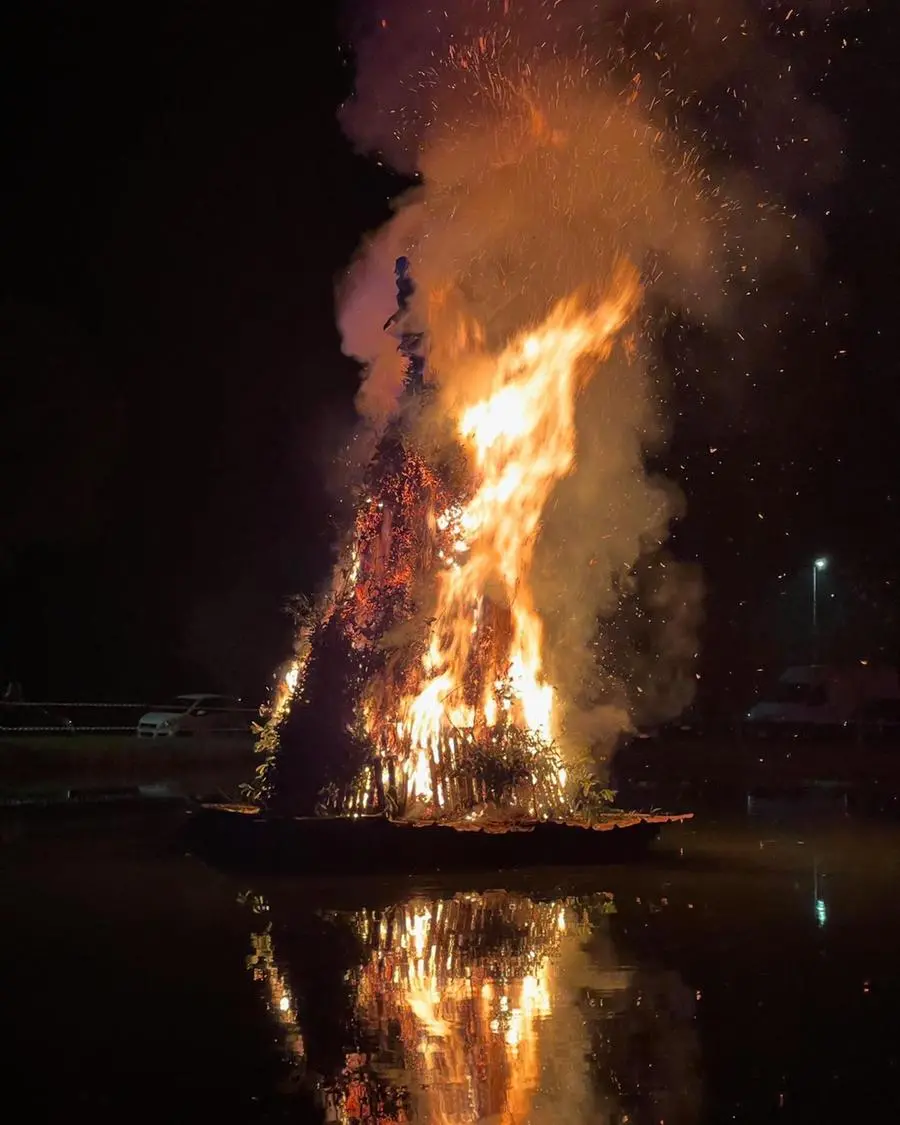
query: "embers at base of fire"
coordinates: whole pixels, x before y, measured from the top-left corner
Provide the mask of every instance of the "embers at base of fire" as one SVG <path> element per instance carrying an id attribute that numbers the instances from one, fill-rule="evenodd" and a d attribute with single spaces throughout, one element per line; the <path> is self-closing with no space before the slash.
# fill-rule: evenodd
<path id="1" fill-rule="evenodd" d="M 453 563 L 456 533 L 445 517 L 464 503 L 452 464 L 436 467 L 405 445 L 398 428 L 386 434 L 368 471 L 350 539 L 336 569 L 332 590 L 315 612 L 302 664 L 289 665 L 292 699 L 261 728 L 260 750 L 269 755 L 252 795 L 279 811 L 303 816 L 316 812 L 464 819 L 489 814 L 535 818 L 565 811 L 565 774 L 554 744 L 514 724 L 501 704 L 494 722 L 488 723 L 477 703 L 485 694 L 485 671 L 501 667 L 511 631 L 510 607 L 485 601 L 461 702 L 475 720 L 471 726 L 451 724 L 440 746 L 414 747 L 398 722 L 398 701 L 414 697 L 421 684 L 427 611 L 418 600 L 436 570 Z M 490 685 L 500 702 L 513 691 L 499 679 Z"/>
<path id="2" fill-rule="evenodd" d="M 446 484 L 423 460 L 392 438 L 372 467 L 366 496 L 359 508 L 352 537 L 330 598 L 318 609 L 301 675 L 292 668 L 296 683 L 294 699 L 259 748 L 271 756 L 253 796 L 281 812 L 303 815 L 319 812 L 464 819 L 504 810 L 506 816 L 533 818 L 565 812 L 565 774 L 555 747 L 535 733 L 513 725 L 501 706 L 499 721 L 451 728 L 440 750 L 415 751 L 390 722 L 382 721 L 401 698 L 412 695 L 422 664 L 422 629 L 412 628 L 404 639 L 404 625 L 422 613 L 416 601 L 418 580 L 440 563 L 441 540 L 433 515 L 451 504 Z M 502 647 L 510 625 L 505 607 L 486 605 L 480 647 Z M 483 689 L 478 670 L 496 663 L 483 652 L 466 683 L 466 704 L 474 701 Z M 494 685 L 502 700 L 503 684 Z"/>
<path id="3" fill-rule="evenodd" d="M 409 747 L 398 740 L 394 746 L 377 745 L 368 734 L 360 701 L 373 706 L 373 692 L 386 683 L 399 690 L 397 678 L 416 661 L 415 645 L 389 652 L 370 641 L 346 605 L 335 605 L 316 628 L 297 699 L 280 724 L 263 790 L 253 793 L 276 811 L 302 816 L 318 812 L 356 814 L 384 813 L 394 817 L 414 816 L 438 819 L 467 819 L 499 817 L 533 819 L 567 811 L 560 783 L 566 776 L 555 747 L 535 733 L 504 722 L 454 730 L 439 754 L 426 754 L 427 778 L 413 778 L 409 772 Z M 404 599 L 385 586 L 393 604 L 381 607 L 372 619 L 395 620 Z"/>

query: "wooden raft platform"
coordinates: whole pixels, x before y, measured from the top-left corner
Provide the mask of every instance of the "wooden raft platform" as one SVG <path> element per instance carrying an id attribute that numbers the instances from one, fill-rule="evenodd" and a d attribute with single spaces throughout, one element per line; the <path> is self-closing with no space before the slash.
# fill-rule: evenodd
<path id="1" fill-rule="evenodd" d="M 590 865 L 627 862 L 644 854 L 664 825 L 687 821 L 693 814 L 612 812 L 593 826 L 552 821 L 508 823 L 470 821 L 457 824 L 392 821 L 382 817 L 292 817 L 273 815 L 251 805 L 203 804 L 189 816 L 186 841 L 189 850 L 216 865 L 245 871 L 320 874 L 404 873 L 417 874 L 439 871 L 508 869 L 521 867 Z"/>

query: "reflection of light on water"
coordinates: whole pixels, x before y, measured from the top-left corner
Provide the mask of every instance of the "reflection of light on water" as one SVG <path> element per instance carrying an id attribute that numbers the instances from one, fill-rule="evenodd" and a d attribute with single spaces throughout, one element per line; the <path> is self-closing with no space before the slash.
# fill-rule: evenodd
<path id="1" fill-rule="evenodd" d="M 813 870 L 813 896 L 815 916 L 819 927 L 823 927 L 827 921 L 827 910 L 826 903 L 820 892 L 821 883 L 824 877 L 820 872 L 818 860 L 815 860 Z"/>
<path id="2" fill-rule="evenodd" d="M 583 1054 L 542 1057 L 541 1040 L 543 1032 L 568 1044 L 584 1040 L 583 1019 L 571 996 L 561 998 L 558 975 L 561 964 L 583 955 L 581 947 L 590 931 L 582 912 L 565 902 L 542 903 L 500 892 L 459 895 L 448 901 L 415 900 L 380 913 L 364 911 L 355 916 L 357 932 L 371 953 L 356 975 L 358 1014 L 379 1040 L 378 1062 L 410 1072 L 406 1081 L 413 1091 L 418 1121 L 457 1125 L 489 1119 L 512 1123 L 533 1115 L 536 1096 L 547 1081 L 565 1095 L 570 1108 L 587 1095 Z M 561 1120 L 558 1104 L 546 1107 L 532 1120 Z"/>
<path id="3" fill-rule="evenodd" d="M 251 934 L 252 951 L 247 959 L 247 966 L 256 981 L 260 982 L 265 986 L 267 1006 L 275 1015 L 283 1029 L 286 1050 L 297 1062 L 305 1057 L 305 1045 L 298 1021 L 294 1000 L 286 979 L 276 963 L 271 933 L 267 930 Z"/>
<path id="4" fill-rule="evenodd" d="M 328 922 L 351 927 L 362 946 L 362 961 L 339 978 L 350 988 L 355 1017 L 350 1027 L 353 1049 L 318 1078 L 309 1071 L 297 1017 L 296 996 L 273 947 L 270 928 L 253 935 L 248 967 L 264 986 L 267 1007 L 281 1026 L 292 1060 L 321 1097 L 327 1120 L 345 1125 L 392 1125 L 413 1121 L 426 1125 L 655 1125 L 694 1125 L 698 1117 L 698 1054 L 693 1019 L 696 1000 L 674 974 L 623 966 L 609 928 L 615 904 L 610 893 L 542 902 L 502 891 L 458 894 L 451 899 L 417 897 L 385 909 L 327 913 Z M 302 993 L 304 964 L 287 965 L 293 985 Z M 304 1029 L 310 1038 L 318 1031 L 315 1021 Z M 256 913 L 269 911 L 262 899 Z"/>

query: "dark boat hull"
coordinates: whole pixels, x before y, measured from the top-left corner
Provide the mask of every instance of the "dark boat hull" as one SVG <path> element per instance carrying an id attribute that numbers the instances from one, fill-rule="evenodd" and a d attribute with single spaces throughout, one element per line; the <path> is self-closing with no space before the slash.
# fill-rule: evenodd
<path id="1" fill-rule="evenodd" d="M 505 869 L 521 867 L 617 863 L 637 858 L 646 851 L 666 822 L 684 820 L 685 816 L 630 814 L 610 818 L 600 829 L 545 821 L 517 830 L 463 829 L 437 824 L 418 825 L 379 818 L 296 818 L 269 815 L 233 806 L 202 806 L 190 814 L 186 844 L 193 853 L 218 866 L 247 871 L 322 874 L 404 873 L 413 874 L 439 871 Z"/>

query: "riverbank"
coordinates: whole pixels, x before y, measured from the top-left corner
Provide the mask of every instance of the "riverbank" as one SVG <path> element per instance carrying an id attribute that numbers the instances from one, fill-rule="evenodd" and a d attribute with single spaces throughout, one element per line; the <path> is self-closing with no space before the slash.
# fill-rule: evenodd
<path id="1" fill-rule="evenodd" d="M 702 808 L 743 804 L 749 792 L 768 789 L 804 789 L 812 785 L 836 788 L 885 799 L 900 797 L 900 746 L 888 742 L 862 746 L 853 742 L 803 739 L 753 740 L 724 735 L 704 737 L 635 740 L 618 751 L 610 761 L 610 784 L 618 793 L 618 804 L 630 807 Z M 241 784 L 251 779 L 258 764 L 251 737 L 200 739 L 142 739 L 126 734 L 51 735 L 0 740 L 0 797 L 74 790 L 163 785 L 186 796 L 217 794 L 224 799 L 237 799 Z"/>

